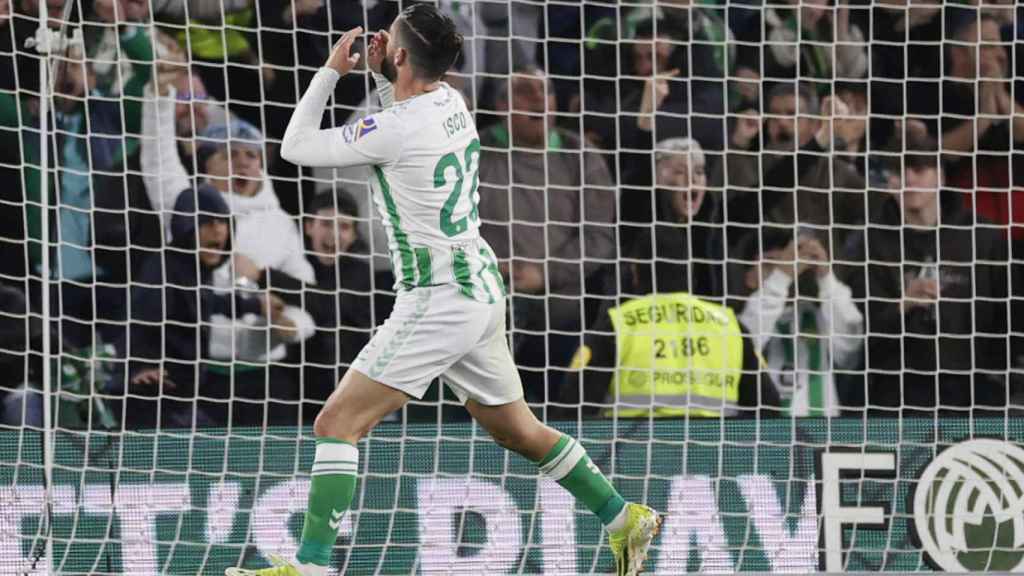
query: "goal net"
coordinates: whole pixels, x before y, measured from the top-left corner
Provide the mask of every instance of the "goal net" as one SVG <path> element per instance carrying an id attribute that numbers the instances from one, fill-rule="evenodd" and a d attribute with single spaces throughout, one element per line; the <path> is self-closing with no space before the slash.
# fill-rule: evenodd
<path id="1" fill-rule="evenodd" d="M 649 572 L 1007 572 L 1024 569 L 1024 202 L 1020 144 L 1024 139 L 1024 12 L 1010 1 L 803 0 L 440 1 L 466 39 L 446 82 L 464 96 L 474 118 L 451 118 L 442 130 L 478 129 L 479 156 L 440 166 L 433 186 L 457 189 L 437 225 L 473 224 L 494 250 L 506 293 L 508 338 L 530 407 L 548 424 L 578 438 L 627 500 L 647 503 L 667 515 L 647 565 Z M 343 30 L 385 30 L 407 3 L 232 0 L 0 0 L 0 574 L 222 574 L 227 567 L 261 568 L 297 549 L 310 481 L 314 418 L 349 365 L 387 317 L 397 297 L 384 223 L 402 208 L 372 206 L 369 169 L 301 169 L 280 158 L 281 137 L 298 100 Z M 501 449 L 444 387 L 434 381 L 425 396 L 388 417 L 361 442 L 358 491 L 332 556 L 332 574 L 606 574 L 614 567 L 600 522 L 524 458 Z M 324 121 L 350 139 L 373 138 L 380 105 L 373 77 L 361 66 L 339 81 Z M 430 252 L 415 250 L 399 280 L 429 284 Z"/>

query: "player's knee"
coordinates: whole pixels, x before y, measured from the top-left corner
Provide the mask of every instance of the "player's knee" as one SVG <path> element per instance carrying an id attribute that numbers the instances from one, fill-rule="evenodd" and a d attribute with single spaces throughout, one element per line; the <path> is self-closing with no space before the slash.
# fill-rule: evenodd
<path id="1" fill-rule="evenodd" d="M 528 456 L 535 452 L 534 445 L 537 439 L 537 431 L 534 426 L 526 425 L 514 425 L 492 432 L 492 436 L 497 444 L 502 447 L 509 450 L 523 455 Z"/>
<path id="2" fill-rule="evenodd" d="M 507 431 L 497 432 L 498 433 L 492 432 L 491 435 L 496 444 L 502 448 L 515 451 L 515 439 L 513 435 L 506 432 Z"/>
<path id="3" fill-rule="evenodd" d="M 347 442 L 351 444 L 355 444 L 365 436 L 369 431 L 369 426 L 360 426 L 351 419 L 339 418 L 337 414 L 330 410 L 326 409 L 320 412 L 314 422 L 313 431 L 315 436 L 319 438 L 330 438 Z"/>

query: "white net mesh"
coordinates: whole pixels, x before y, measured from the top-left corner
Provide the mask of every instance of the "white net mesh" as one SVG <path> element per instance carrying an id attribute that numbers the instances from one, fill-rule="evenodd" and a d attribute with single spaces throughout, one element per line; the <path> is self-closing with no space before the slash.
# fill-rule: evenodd
<path id="1" fill-rule="evenodd" d="M 1023 10 L 1010 2 L 908 2 L 904 0 L 443 2 L 467 41 L 447 81 L 465 96 L 478 130 L 481 233 L 494 250 L 509 293 L 509 340 L 531 407 L 550 424 L 577 437 L 624 496 L 668 514 L 647 566 L 651 572 L 1010 571 L 1024 567 L 1024 350 L 1021 346 L 1024 220 L 1019 144 L 1024 138 Z M 221 574 L 228 566 L 267 567 L 270 555 L 295 553 L 310 483 L 313 420 L 344 371 L 390 312 L 396 296 L 381 213 L 371 203 L 370 169 L 300 169 L 280 158 L 281 138 L 296 103 L 342 30 L 387 28 L 402 7 L 395 1 L 0 0 L 0 574 Z M 600 523 L 526 460 L 500 450 L 437 382 L 426 395 L 390 417 L 360 444 L 360 482 L 332 559 L 332 574 L 595 574 L 613 569 Z M 371 76 L 359 68 L 339 81 L 325 125 L 353 124 L 379 108 Z M 696 314 L 735 316 L 737 333 L 702 335 Z M 714 338 L 724 338 L 743 354 L 726 355 Z M 734 374 L 701 383 L 694 374 Z"/>

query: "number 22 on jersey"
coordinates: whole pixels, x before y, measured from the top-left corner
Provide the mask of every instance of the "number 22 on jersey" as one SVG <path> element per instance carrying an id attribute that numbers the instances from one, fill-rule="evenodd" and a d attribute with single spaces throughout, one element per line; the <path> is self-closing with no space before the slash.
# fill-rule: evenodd
<path id="1" fill-rule="evenodd" d="M 454 171 L 455 180 L 452 191 L 441 209 L 439 222 L 442 232 L 448 237 L 454 237 L 466 231 L 470 221 L 477 222 L 479 218 L 476 193 L 479 181 L 480 142 L 475 137 L 464 150 L 461 161 L 455 153 L 451 152 L 441 157 L 434 169 L 434 189 L 446 187 L 450 181 L 448 175 L 450 171 Z M 453 221 L 454 215 L 461 196 L 465 178 L 467 173 L 472 173 L 472 180 L 468 193 L 471 206 L 469 214 Z"/>

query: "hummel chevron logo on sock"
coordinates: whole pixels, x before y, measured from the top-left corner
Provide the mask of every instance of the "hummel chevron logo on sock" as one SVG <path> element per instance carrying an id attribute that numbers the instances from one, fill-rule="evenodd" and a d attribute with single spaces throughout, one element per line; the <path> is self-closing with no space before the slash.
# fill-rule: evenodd
<path id="1" fill-rule="evenodd" d="M 333 530 L 337 530 L 340 526 L 341 520 L 344 514 L 344 510 L 338 511 L 340 510 L 332 509 L 331 515 L 333 519 L 329 521 L 328 524 Z"/>

